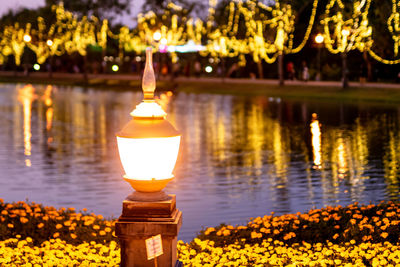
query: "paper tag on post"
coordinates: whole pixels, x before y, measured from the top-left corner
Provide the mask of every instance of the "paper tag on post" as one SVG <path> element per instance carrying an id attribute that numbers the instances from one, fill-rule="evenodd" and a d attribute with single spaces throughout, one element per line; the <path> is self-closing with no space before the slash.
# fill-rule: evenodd
<path id="1" fill-rule="evenodd" d="M 154 236 L 145 240 L 147 253 L 147 259 L 150 260 L 163 254 L 162 241 L 160 233 L 159 235 Z"/>

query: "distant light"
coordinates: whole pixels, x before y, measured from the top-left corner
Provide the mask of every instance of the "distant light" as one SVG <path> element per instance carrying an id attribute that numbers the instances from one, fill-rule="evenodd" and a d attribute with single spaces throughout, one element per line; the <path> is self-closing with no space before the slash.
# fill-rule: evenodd
<path id="1" fill-rule="evenodd" d="M 156 31 L 155 33 L 154 31 L 153 38 L 155 41 L 159 41 L 161 38 L 162 37 L 160 32 L 158 31 Z"/>
<path id="2" fill-rule="evenodd" d="M 162 38 L 160 41 L 161 44 L 166 45 L 167 45 L 168 42 L 166 38 Z"/>
<path id="3" fill-rule="evenodd" d="M 108 61 L 109 60 L 108 56 L 105 56 L 104 59 L 104 61 Z"/>
<path id="4" fill-rule="evenodd" d="M 160 44 L 159 46 L 159 50 L 161 53 L 165 53 L 169 50 L 166 49 L 169 47 L 163 44 Z"/>
<path id="5" fill-rule="evenodd" d="M 114 59 L 114 57 L 113 56 L 109 56 L 109 61 L 113 61 Z"/>
<path id="6" fill-rule="evenodd" d="M 112 66 L 112 71 L 117 72 L 119 70 L 119 66 L 115 64 L 113 65 Z"/>
<path id="7" fill-rule="evenodd" d="M 23 37 L 23 40 L 26 42 L 30 42 L 31 40 L 31 36 L 27 34 L 26 33 Z"/>
<path id="8" fill-rule="evenodd" d="M 141 61 L 141 57 L 140 56 L 136 56 L 135 59 L 138 63 L 139 62 Z"/>
<path id="9" fill-rule="evenodd" d="M 187 44 L 183 45 L 173 46 L 172 45 L 168 46 L 168 52 L 175 52 L 182 53 L 195 52 L 202 51 L 206 50 L 205 46 L 204 46 L 200 44 L 195 44 L 193 40 L 189 40 Z"/>
<path id="10" fill-rule="evenodd" d="M 46 43 L 48 46 L 52 46 L 53 45 L 53 41 L 49 39 L 49 41 L 48 39 Z"/>
<path id="11" fill-rule="evenodd" d="M 210 64 L 214 63 L 214 58 L 209 58 L 209 63 L 212 63 Z"/>
<path id="12" fill-rule="evenodd" d="M 36 63 L 36 64 L 33 65 L 34 70 L 39 71 L 40 69 L 40 65 Z"/>
<path id="13" fill-rule="evenodd" d="M 323 43 L 324 39 L 324 36 L 323 35 L 319 33 L 319 35 L 318 33 L 315 37 L 315 42 L 319 44 Z"/>
<path id="14" fill-rule="evenodd" d="M 205 70 L 207 73 L 211 73 L 213 69 L 211 66 L 207 66 L 206 65 Z"/>

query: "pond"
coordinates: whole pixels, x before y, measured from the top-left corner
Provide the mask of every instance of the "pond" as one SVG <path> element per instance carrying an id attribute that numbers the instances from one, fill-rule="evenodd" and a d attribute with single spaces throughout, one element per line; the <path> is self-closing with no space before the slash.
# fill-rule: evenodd
<path id="1" fill-rule="evenodd" d="M 183 213 L 183 225 L 178 238 L 189 242 L 202 227 L 216 226 L 223 222 L 233 224 L 246 223 L 250 217 L 262 216 L 271 212 L 278 214 L 301 212 L 330 205 L 345 205 L 356 201 L 367 204 L 399 199 L 400 137 L 399 133 L 400 109 L 396 106 L 382 106 L 362 103 L 316 102 L 288 100 L 266 96 L 250 97 L 208 94 L 177 93 L 160 93 L 159 101 L 169 114 L 168 118 L 183 134 L 180 153 L 175 171 L 176 178 L 166 186 L 166 192 L 176 194 L 178 207 Z M 9 202 L 23 200 L 32 201 L 58 207 L 74 207 L 79 210 L 86 208 L 90 212 L 116 218 L 120 215 L 123 199 L 133 191 L 122 178 L 123 172 L 118 154 L 115 135 L 130 119 L 129 113 L 142 99 L 141 92 L 86 89 L 78 87 L 61 87 L 40 85 L 0 84 L 0 197 Z"/>

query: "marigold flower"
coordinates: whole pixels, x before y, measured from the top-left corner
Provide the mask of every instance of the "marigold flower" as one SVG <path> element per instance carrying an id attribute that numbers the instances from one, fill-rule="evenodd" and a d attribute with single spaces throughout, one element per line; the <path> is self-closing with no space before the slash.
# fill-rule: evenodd
<path id="1" fill-rule="evenodd" d="M 387 232 L 383 232 L 380 236 L 383 238 L 387 238 L 388 234 Z"/>
<path id="2" fill-rule="evenodd" d="M 103 230 L 102 230 L 98 233 L 102 236 L 106 235 L 106 232 Z"/>
<path id="3" fill-rule="evenodd" d="M 1 215 L 8 215 L 8 211 L 7 210 L 3 210 L 1 213 Z"/>
<path id="4" fill-rule="evenodd" d="M 57 224 L 56 227 L 56 229 L 59 229 L 63 227 L 61 224 Z"/>
<path id="5" fill-rule="evenodd" d="M 56 238 L 60 236 L 61 235 L 57 232 L 53 234 L 53 237 Z"/>
<path id="6" fill-rule="evenodd" d="M 39 228 L 39 229 L 43 227 L 45 225 L 43 223 L 39 223 L 37 227 Z"/>
<path id="7" fill-rule="evenodd" d="M 20 217 L 20 222 L 24 224 L 28 222 L 29 220 L 25 217 Z"/>
<path id="8" fill-rule="evenodd" d="M 6 225 L 8 226 L 6 227 L 10 228 L 14 228 L 14 225 L 10 223 Z"/>
<path id="9" fill-rule="evenodd" d="M 70 234 L 71 238 L 76 239 L 77 237 L 77 235 L 76 235 L 72 233 Z"/>

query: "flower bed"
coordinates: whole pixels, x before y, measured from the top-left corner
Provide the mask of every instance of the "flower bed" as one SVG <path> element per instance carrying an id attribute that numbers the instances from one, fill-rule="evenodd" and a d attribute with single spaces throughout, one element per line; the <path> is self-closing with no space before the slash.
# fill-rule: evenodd
<path id="1" fill-rule="evenodd" d="M 399 228 L 400 218 L 400 204 L 389 202 L 376 205 L 360 206 L 356 203 L 345 207 L 329 207 L 308 212 L 278 216 L 270 215 L 253 219 L 245 226 L 222 225 L 205 229 L 190 243 L 178 242 L 178 256 L 185 266 L 316 266 L 338 265 L 343 266 L 395 266 L 400 264 Z M 4 203 L 0 198 L 0 266 L 11 264 L 17 265 L 46 266 L 77 266 L 94 264 L 96 266 L 118 266 L 120 261 L 119 250 L 114 232 L 115 220 L 105 220 L 101 215 L 89 214 L 84 211 L 79 213 L 71 209 L 47 207 L 34 203 L 19 202 L 15 203 Z"/>

